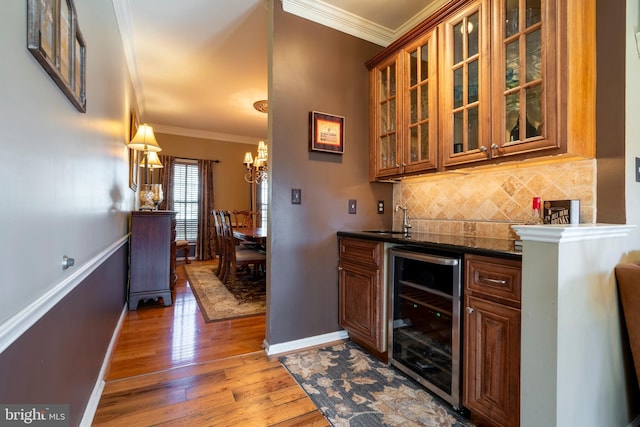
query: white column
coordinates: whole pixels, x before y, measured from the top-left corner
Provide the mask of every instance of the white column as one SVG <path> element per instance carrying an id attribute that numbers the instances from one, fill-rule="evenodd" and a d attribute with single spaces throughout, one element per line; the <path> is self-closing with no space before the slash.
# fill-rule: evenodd
<path id="1" fill-rule="evenodd" d="M 634 225 L 590 225 L 568 226 L 561 225 L 513 226 L 523 241 L 521 376 L 521 427 L 550 427 L 579 426 L 584 427 L 625 426 L 629 423 L 628 403 L 621 337 L 622 316 L 619 312 L 614 268 L 622 259 L 628 234 Z"/>

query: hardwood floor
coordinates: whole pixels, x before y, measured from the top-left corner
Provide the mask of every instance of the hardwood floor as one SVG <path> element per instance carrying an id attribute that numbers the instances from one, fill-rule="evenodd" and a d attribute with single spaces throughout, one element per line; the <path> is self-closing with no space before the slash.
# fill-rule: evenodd
<path id="1" fill-rule="evenodd" d="M 105 387 L 93 422 L 93 426 L 143 426 L 160 425 L 183 426 L 326 426 L 330 425 L 302 390 L 275 358 L 269 359 L 261 348 L 265 331 L 265 315 L 248 318 L 210 323 L 204 322 L 182 266 L 177 266 L 178 277 L 174 297 L 174 304 L 170 307 L 150 307 L 128 312 L 111 359 Z"/>

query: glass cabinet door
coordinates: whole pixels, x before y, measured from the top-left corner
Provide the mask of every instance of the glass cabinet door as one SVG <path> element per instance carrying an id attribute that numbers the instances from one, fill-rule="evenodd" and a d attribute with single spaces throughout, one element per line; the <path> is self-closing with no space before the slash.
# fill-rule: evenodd
<path id="1" fill-rule="evenodd" d="M 373 83 L 372 87 L 374 100 L 372 123 L 372 130 L 375 136 L 375 145 L 373 149 L 375 153 L 375 162 L 372 173 L 376 177 L 386 176 L 399 174 L 401 170 L 400 163 L 401 162 L 399 148 L 398 124 L 400 111 L 398 84 L 397 78 L 399 73 L 397 57 L 394 57 L 371 70 Z"/>
<path id="2" fill-rule="evenodd" d="M 404 132 L 405 136 L 402 164 L 404 173 L 427 170 L 436 168 L 437 140 L 437 63 L 436 58 L 437 52 L 436 31 L 431 31 L 403 50 L 404 75 L 405 81 L 403 86 L 405 102 Z"/>
<path id="3" fill-rule="evenodd" d="M 495 114 L 494 121 L 494 141 L 498 147 L 494 156 L 521 152 L 525 150 L 554 146 L 551 136 L 555 130 L 555 106 L 551 94 L 553 90 L 555 78 L 553 54 L 547 55 L 546 48 L 549 40 L 554 40 L 553 29 L 545 20 L 549 8 L 553 1 L 543 0 L 502 0 L 496 4 L 494 19 L 496 23 L 494 49 L 496 53 L 496 64 L 494 70 L 494 80 L 495 84 L 494 97 Z"/>
<path id="4" fill-rule="evenodd" d="M 481 0 L 471 4 L 443 24 L 444 35 L 443 50 L 444 61 L 443 68 L 443 107 L 442 132 L 445 154 L 445 164 L 449 165 L 485 159 L 489 156 L 488 147 L 491 133 L 489 63 L 489 18 L 487 2 Z"/>

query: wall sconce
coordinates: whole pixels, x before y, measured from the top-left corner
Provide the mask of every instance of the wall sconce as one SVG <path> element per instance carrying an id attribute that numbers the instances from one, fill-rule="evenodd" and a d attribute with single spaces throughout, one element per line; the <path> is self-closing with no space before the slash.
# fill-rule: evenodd
<path id="1" fill-rule="evenodd" d="M 150 179 L 150 169 L 158 164 L 162 167 L 156 153 L 162 150 L 158 144 L 153 131 L 152 127 L 145 123 L 139 127 L 133 139 L 126 145 L 131 149 L 144 152 L 144 158 L 142 166 L 146 168 L 144 189 L 140 190 L 139 196 L 142 203 L 140 210 L 155 210 L 154 199 L 154 195 Z M 150 155 L 154 153 L 158 163 L 154 166 L 151 166 L 151 160 Z"/>
<path id="2" fill-rule="evenodd" d="M 268 179 L 268 159 L 267 146 L 264 141 L 260 141 L 257 150 L 257 155 L 254 160 L 250 152 L 246 152 L 243 163 L 246 165 L 247 172 L 245 175 L 245 180 L 250 183 L 259 183 Z"/>

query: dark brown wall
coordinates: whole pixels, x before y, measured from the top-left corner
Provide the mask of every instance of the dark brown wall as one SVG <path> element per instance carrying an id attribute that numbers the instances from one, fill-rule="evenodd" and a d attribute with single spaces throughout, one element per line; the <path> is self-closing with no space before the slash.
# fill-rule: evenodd
<path id="1" fill-rule="evenodd" d="M 271 132 L 270 182 L 272 186 L 270 244 L 271 261 L 268 267 L 269 309 L 267 316 L 267 341 L 272 344 L 338 331 L 337 252 L 336 231 L 391 226 L 392 184 L 368 183 L 369 135 L 368 104 L 368 73 L 364 63 L 383 48 L 284 12 L 280 1 L 272 1 L 272 59 L 269 92 Z M 308 125 L 310 111 L 319 111 L 345 117 L 345 153 L 341 155 L 308 151 Z M 290 202 L 292 188 L 302 189 L 302 204 L 293 206 Z M 348 199 L 357 199 L 357 215 L 348 214 Z M 385 200 L 386 213 L 381 216 L 376 213 L 376 200 Z"/>
<path id="2" fill-rule="evenodd" d="M 70 426 L 79 425 L 89 398 L 95 385 L 110 342 L 125 302 L 128 260 L 128 245 L 123 245 L 80 284 L 0 355 L 0 401 L 4 404 L 70 404 Z"/>
<path id="3" fill-rule="evenodd" d="M 597 61 L 596 123 L 597 153 L 597 222 L 626 224 L 625 187 L 625 37 L 626 1 L 601 2 L 596 3 L 597 30 L 596 35 Z"/>

